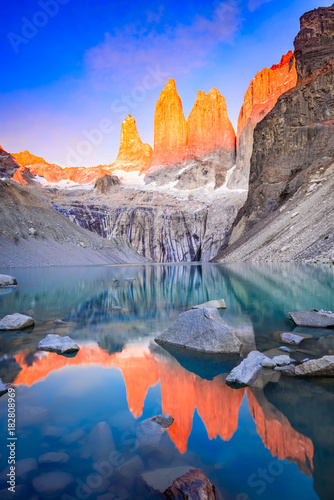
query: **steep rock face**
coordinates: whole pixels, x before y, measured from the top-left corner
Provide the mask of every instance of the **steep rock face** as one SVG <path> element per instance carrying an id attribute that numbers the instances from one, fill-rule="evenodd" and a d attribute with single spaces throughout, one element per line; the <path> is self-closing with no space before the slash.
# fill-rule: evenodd
<path id="1" fill-rule="evenodd" d="M 110 194 L 106 193 L 102 200 L 97 193 L 80 193 L 80 197 L 76 193 L 76 200 L 72 199 L 70 194 L 61 198 L 57 195 L 55 201 L 58 210 L 82 227 L 90 230 L 105 238 L 125 238 L 133 249 L 141 255 L 148 257 L 158 262 L 181 262 L 202 260 L 207 261 L 213 258 L 226 240 L 237 212 L 245 199 L 237 194 L 218 197 L 210 202 L 206 202 L 195 200 L 181 200 L 171 195 L 154 191 L 145 191 L 135 190 L 114 186 Z"/>
<path id="2" fill-rule="evenodd" d="M 150 167 L 181 162 L 185 157 L 188 138 L 188 126 L 183 111 L 182 103 L 176 89 L 175 81 L 170 79 L 162 91 L 155 107 L 154 130 L 154 149 Z"/>
<path id="3" fill-rule="evenodd" d="M 235 156 L 235 133 L 232 125 L 228 117 L 225 98 L 220 93 L 217 89 L 212 89 L 207 95 L 202 91 L 198 91 L 195 103 L 188 117 L 188 157 L 197 157 L 209 152 L 212 152 L 218 149 L 225 152 L 230 158 L 230 163 L 232 167 Z"/>
<path id="4" fill-rule="evenodd" d="M 295 39 L 295 49 L 297 70 L 299 79 L 303 79 L 311 75 L 318 68 L 323 65 L 324 61 L 333 59 L 333 54 L 334 14 L 334 4 L 330 7 L 321 7 L 304 14 L 301 19 L 301 29 Z"/>
<path id="5" fill-rule="evenodd" d="M 320 186 L 332 182 L 329 177 L 334 159 L 334 30 L 330 31 L 334 26 L 334 7 L 317 9 L 301 17 L 301 30 L 296 39 L 296 63 L 298 70 L 298 85 L 279 98 L 275 107 L 257 126 L 254 133 L 254 147 L 251 160 L 250 187 L 246 203 L 238 214 L 231 237 L 230 244 L 237 240 L 248 230 L 267 217 L 294 195 L 304 192 L 304 196 L 309 196 Z M 307 54 L 312 54 L 312 39 L 317 54 L 312 63 L 320 65 L 310 75 L 303 65 L 308 61 Z M 314 36 L 305 37 L 305 26 L 309 26 L 309 19 L 313 19 Z M 328 233 L 325 224 L 320 220 L 320 225 L 317 229 L 323 228 L 323 232 Z M 308 208 L 311 217 L 315 213 L 314 206 Z M 327 29 L 321 30 L 321 25 L 326 25 Z M 299 203 L 303 205 L 303 200 L 299 198 Z M 290 246 L 292 233 L 289 239 Z"/>
<path id="6" fill-rule="evenodd" d="M 128 115 L 122 124 L 121 131 L 121 136 L 119 152 L 115 162 L 112 164 L 112 168 L 116 169 L 116 168 L 127 171 L 145 170 L 151 159 L 152 155 L 152 147 L 148 144 L 143 144 L 138 133 L 135 120 L 131 115 Z"/>
<path id="7" fill-rule="evenodd" d="M 233 174 L 228 183 L 228 187 L 232 189 L 247 189 L 251 156 L 253 147 L 253 134 L 255 126 L 264 118 L 275 105 L 279 97 L 284 93 L 295 86 L 297 81 L 297 77 L 294 54 L 291 51 L 283 56 L 279 64 L 273 65 L 270 69 L 266 68 L 257 73 L 247 89 L 242 107 L 239 115 L 237 137 L 238 137 L 237 158 L 237 166 Z"/>
<path id="8" fill-rule="evenodd" d="M 16 170 L 18 169 L 20 165 L 18 163 L 14 156 L 10 154 L 6 151 L 0 146 L 0 179 L 3 180 L 7 180 L 11 179 Z"/>

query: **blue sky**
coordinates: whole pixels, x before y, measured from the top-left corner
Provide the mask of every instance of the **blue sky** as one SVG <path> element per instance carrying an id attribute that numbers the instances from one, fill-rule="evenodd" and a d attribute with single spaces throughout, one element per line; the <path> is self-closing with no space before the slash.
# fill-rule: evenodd
<path id="1" fill-rule="evenodd" d="M 213 87 L 218 88 L 226 99 L 230 119 L 235 127 L 245 91 L 258 70 L 279 62 L 281 56 L 293 47 L 293 40 L 299 29 L 299 17 L 308 10 L 332 3 L 312 0 L 279 0 L 177 1 L 173 0 L 137 2 L 126 0 L 119 2 L 103 0 L 18 0 L 14 2 L 3 2 L 1 9 L 1 37 L 0 52 L 2 71 L 0 82 L 0 143 L 6 150 L 14 153 L 27 149 L 51 162 L 66 166 L 89 166 L 112 163 L 117 155 L 121 123 L 128 113 L 134 115 L 142 141 L 153 145 L 154 104 L 168 78 L 174 78 L 187 117 L 194 103 L 197 90 L 209 91 Z"/>

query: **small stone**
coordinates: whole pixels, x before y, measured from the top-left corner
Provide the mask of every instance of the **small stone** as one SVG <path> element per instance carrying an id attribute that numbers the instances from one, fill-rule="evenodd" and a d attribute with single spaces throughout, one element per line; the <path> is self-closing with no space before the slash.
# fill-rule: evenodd
<path id="1" fill-rule="evenodd" d="M 77 352 L 80 348 L 69 336 L 61 337 L 56 334 L 48 334 L 47 337 L 42 340 L 38 343 L 38 350 L 60 353 L 61 354 Z"/>
<path id="2" fill-rule="evenodd" d="M 28 316 L 21 314 L 17 313 L 13 313 L 15 314 L 4 316 L 0 322 L 0 330 L 6 331 L 15 330 L 19 330 L 27 328 L 35 325 L 35 323 L 34 319 Z"/>
<path id="3" fill-rule="evenodd" d="M 158 424 L 162 427 L 165 428 L 169 428 L 172 424 L 174 421 L 174 420 L 170 415 L 163 413 L 163 414 L 152 417 L 150 420 L 157 423 Z"/>
<path id="4" fill-rule="evenodd" d="M 56 325 L 65 325 L 66 323 L 60 319 L 56 319 L 52 321 L 54 322 L 53 323 Z"/>
<path id="5" fill-rule="evenodd" d="M 39 494 L 44 495 L 53 495 L 57 494 L 60 495 L 65 489 L 69 485 L 73 482 L 73 478 L 70 474 L 60 471 L 56 471 L 43 474 L 33 479 L 32 483 L 34 488 Z"/>
<path id="6" fill-rule="evenodd" d="M 291 360 L 289 356 L 287 355 L 278 355 L 280 356 L 275 356 L 272 361 L 274 362 L 276 366 L 282 366 L 289 365 L 291 362 Z"/>
<path id="7" fill-rule="evenodd" d="M 282 341 L 287 343 L 290 344 L 294 344 L 299 345 L 304 339 L 304 337 L 302 336 L 286 332 L 280 334 L 280 336 Z"/>
<path id="8" fill-rule="evenodd" d="M 16 278 L 9 275 L 1 275 L 0 273 L 0 287 L 10 287 L 15 286 L 17 285 L 17 281 Z"/>
<path id="9" fill-rule="evenodd" d="M 285 346 L 282 346 L 278 348 L 280 349 L 280 350 L 285 352 L 289 352 L 289 353 L 293 351 L 289 348 Z"/>
<path id="10" fill-rule="evenodd" d="M 171 500 L 177 500 L 181 498 L 188 499 L 197 498 L 201 500 L 217 500 L 215 485 L 214 487 L 201 469 L 194 469 L 196 470 L 191 470 L 182 476 L 174 480 L 172 484 L 165 492 L 166 497 Z"/>
<path id="11" fill-rule="evenodd" d="M 290 375 L 294 375 L 295 373 L 295 366 L 291 364 L 290 365 L 278 366 L 277 366 L 273 369 L 278 372 L 280 372 L 284 374 Z"/>
<path id="12" fill-rule="evenodd" d="M 267 368 L 271 369 L 275 368 L 276 364 L 272 359 L 267 358 L 262 361 L 262 366 L 263 368 Z"/>
<path id="13" fill-rule="evenodd" d="M 52 464 L 50 463 L 57 464 L 55 463 L 62 464 L 68 462 L 68 461 L 70 457 L 66 453 L 60 452 L 47 452 L 39 457 L 38 462 L 41 464 Z"/>
<path id="14" fill-rule="evenodd" d="M 37 233 L 36 229 L 32 227 L 30 229 L 29 227 L 28 234 L 31 236 L 35 236 Z"/>

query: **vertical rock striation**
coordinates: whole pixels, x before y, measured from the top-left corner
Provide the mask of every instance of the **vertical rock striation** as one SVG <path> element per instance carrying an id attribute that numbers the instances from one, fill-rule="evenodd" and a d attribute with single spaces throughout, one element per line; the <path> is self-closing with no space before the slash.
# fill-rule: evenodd
<path id="1" fill-rule="evenodd" d="M 257 73 L 247 89 L 242 107 L 239 115 L 237 135 L 238 139 L 237 154 L 237 166 L 228 183 L 228 187 L 232 189 L 247 189 L 251 156 L 253 147 L 253 135 L 255 126 L 268 114 L 275 105 L 279 97 L 284 93 L 295 86 L 297 81 L 297 77 L 294 54 L 290 51 L 283 56 L 279 64 L 273 65 L 270 69 L 266 68 Z"/>

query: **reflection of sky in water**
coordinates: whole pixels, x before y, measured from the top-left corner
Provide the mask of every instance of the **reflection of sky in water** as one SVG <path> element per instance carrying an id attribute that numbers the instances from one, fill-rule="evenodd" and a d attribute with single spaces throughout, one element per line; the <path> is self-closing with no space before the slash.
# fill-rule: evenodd
<path id="1" fill-rule="evenodd" d="M 139 478 L 142 471 L 186 465 L 202 468 L 213 484 L 219 487 L 224 499 L 236 499 L 238 494 L 245 493 L 251 498 L 328 498 L 332 488 L 330 468 L 333 464 L 333 384 L 285 379 L 262 390 L 231 389 L 223 383 L 231 361 L 199 359 L 195 356 L 171 355 L 152 342 L 153 333 L 163 329 L 181 312 L 193 304 L 224 296 L 228 306 L 223 318 L 243 337 L 246 348 L 275 349 L 280 345 L 278 331 L 293 331 L 294 327 L 286 318 L 288 311 L 316 307 L 331 308 L 332 269 L 311 266 L 210 265 L 67 268 L 11 271 L 21 283 L 18 289 L 0 299 L 0 313 L 34 310 L 37 323 L 31 334 L 0 334 L 0 375 L 3 380 L 17 383 L 17 411 L 18 459 L 39 457 L 48 451 L 62 451 L 71 457 L 66 464 L 42 464 L 17 480 L 24 485 L 23 498 L 33 498 L 32 482 L 36 476 L 56 470 L 68 472 L 75 481 L 64 490 L 75 498 L 78 477 L 84 484 L 108 438 L 104 433 L 110 429 L 119 461 L 112 475 L 97 489 L 92 490 L 89 497 L 95 499 L 111 489 L 110 495 L 123 494 L 127 498 L 150 498 L 150 493 Z M 176 419 L 159 447 L 135 446 L 140 422 L 163 411 Z M 49 331 L 72 335 L 81 345 L 80 353 L 71 358 L 36 351 L 37 341 Z M 313 331 L 314 338 L 303 342 L 293 357 L 302 359 L 308 353 L 323 355 L 320 351 L 331 345 L 332 331 Z M 7 395 L 0 398 L 1 431 L 5 436 Z M 51 320 L 57 318 L 65 319 L 67 326 L 55 327 Z M 6 450 L 1 448 L 1 471 L 6 466 Z M 122 312 L 110 310 L 116 305 L 128 310 Z M 134 282 L 117 281 L 128 277 L 136 277 Z M 98 422 L 106 422 L 103 433 Z M 7 487 L 0 475 L 1 488 Z"/>

